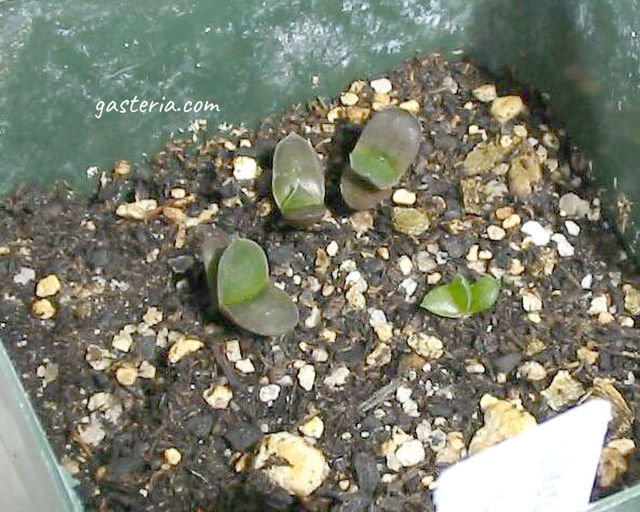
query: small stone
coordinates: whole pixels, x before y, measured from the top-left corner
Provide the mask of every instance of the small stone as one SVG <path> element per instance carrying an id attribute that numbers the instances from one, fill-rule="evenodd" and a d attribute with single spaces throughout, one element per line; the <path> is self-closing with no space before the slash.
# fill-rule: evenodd
<path id="1" fill-rule="evenodd" d="M 400 283 L 399 288 L 404 291 L 405 299 L 409 299 L 413 295 L 417 289 L 418 285 L 417 281 L 411 278 L 407 278 Z"/>
<path id="2" fill-rule="evenodd" d="M 255 368 L 251 360 L 247 358 L 243 359 L 241 359 L 234 363 L 237 370 L 244 374 L 249 374 L 255 372 Z"/>
<path id="3" fill-rule="evenodd" d="M 350 374 L 350 370 L 346 367 L 342 366 L 333 371 L 332 373 L 326 376 L 324 380 L 324 384 L 331 388 L 335 388 L 340 387 L 345 385 L 347 379 Z"/>
<path id="4" fill-rule="evenodd" d="M 581 398 L 585 391 L 583 385 L 572 377 L 567 370 L 559 370 L 550 385 L 550 386 L 540 393 L 546 400 L 549 407 L 555 411 L 559 411 L 567 405 L 576 401 Z"/>
<path id="5" fill-rule="evenodd" d="M 480 399 L 480 407 L 484 415 L 484 425 L 476 431 L 471 440 L 468 451 L 470 455 L 480 452 L 500 442 L 515 436 L 537 425 L 535 417 L 525 410 L 519 400 L 501 400 L 486 394 Z"/>
<path id="6" fill-rule="evenodd" d="M 490 110 L 493 117 L 502 124 L 507 122 L 513 119 L 519 115 L 524 111 L 524 104 L 520 96 L 508 96 L 496 97 L 492 102 Z"/>
<path id="7" fill-rule="evenodd" d="M 548 244 L 551 239 L 551 235 L 548 230 L 543 227 L 538 221 L 529 220 L 522 225 L 521 230 L 523 233 L 530 236 L 533 243 L 537 246 L 544 246 Z"/>
<path id="8" fill-rule="evenodd" d="M 116 209 L 116 215 L 122 218 L 133 220 L 143 220 L 147 218 L 147 215 L 158 208 L 157 201 L 153 199 L 144 199 L 131 203 L 120 204 Z"/>
<path id="9" fill-rule="evenodd" d="M 122 352 L 129 352 L 130 349 L 133 343 L 133 339 L 131 335 L 127 333 L 119 333 L 113 337 L 112 342 L 112 346 L 116 349 Z"/>
<path id="10" fill-rule="evenodd" d="M 425 251 L 422 251 L 417 254 L 415 258 L 417 267 L 420 272 L 431 272 L 437 268 L 437 264 L 435 258 Z"/>
<path id="11" fill-rule="evenodd" d="M 241 360 L 242 358 L 241 350 L 239 340 L 233 339 L 234 340 L 229 340 L 225 342 L 225 354 L 228 361 L 232 363 L 235 363 Z"/>
<path id="12" fill-rule="evenodd" d="M 374 217 L 371 211 L 360 211 L 352 214 L 350 218 L 350 223 L 352 228 L 355 232 L 359 234 L 363 234 L 373 228 L 374 224 Z"/>
<path id="13" fill-rule="evenodd" d="M 280 386 L 276 384 L 270 384 L 264 386 L 260 388 L 259 394 L 259 398 L 261 401 L 266 403 L 275 401 L 279 396 L 280 392 Z"/>
<path id="14" fill-rule="evenodd" d="M 574 248 L 568 241 L 564 235 L 560 233 L 555 233 L 551 236 L 551 240 L 555 242 L 557 247 L 558 253 L 561 257 L 569 257 L 574 256 L 575 252 Z"/>
<path id="15" fill-rule="evenodd" d="M 487 172 L 493 169 L 500 161 L 504 155 L 504 150 L 492 142 L 483 142 L 478 143 L 467 155 L 463 163 L 464 168 L 467 175 L 471 176 Z"/>
<path id="16" fill-rule="evenodd" d="M 487 226 L 487 235 L 489 239 L 495 241 L 499 241 L 503 239 L 507 235 L 504 229 L 498 226 L 494 225 Z"/>
<path id="17" fill-rule="evenodd" d="M 413 264 L 410 258 L 406 255 L 402 255 L 398 260 L 398 266 L 402 274 L 405 276 L 409 275 L 412 272 L 413 268 Z"/>
<path id="18" fill-rule="evenodd" d="M 106 433 L 101 424 L 99 420 L 91 420 L 90 423 L 85 426 L 78 427 L 78 432 L 79 436 L 83 443 L 87 445 L 95 447 L 99 445 L 102 440 L 106 437 Z"/>
<path id="19" fill-rule="evenodd" d="M 353 106 L 357 104 L 359 99 L 358 95 L 356 93 L 352 92 L 346 92 L 342 94 L 341 93 L 340 99 L 341 103 L 346 106 Z"/>
<path id="20" fill-rule="evenodd" d="M 464 456 L 466 449 L 463 434 L 460 432 L 451 432 L 447 434 L 445 446 L 436 454 L 435 463 L 438 465 L 446 465 L 455 463 Z"/>
<path id="21" fill-rule="evenodd" d="M 127 176 L 131 171 L 131 165 L 128 161 L 124 160 L 118 160 L 115 164 L 113 170 L 113 172 L 117 175 L 121 177 Z"/>
<path id="22" fill-rule="evenodd" d="M 497 219 L 502 221 L 514 214 L 514 211 L 512 207 L 506 206 L 505 207 L 501 207 L 497 209 L 496 208 L 495 215 Z"/>
<path id="23" fill-rule="evenodd" d="M 485 84 L 473 89 L 472 92 L 475 98 L 482 102 L 487 103 L 492 101 L 497 98 L 497 92 L 495 84 Z"/>
<path id="24" fill-rule="evenodd" d="M 253 158 L 246 156 L 236 156 L 233 160 L 233 176 L 238 180 L 253 180 L 260 176 L 261 170 L 257 164 L 257 161 Z"/>
<path id="25" fill-rule="evenodd" d="M 165 450 L 163 455 L 166 462 L 171 465 L 174 466 L 178 465 L 182 459 L 182 454 L 177 448 L 172 447 Z"/>
<path id="26" fill-rule="evenodd" d="M 326 252 L 328 256 L 333 257 L 337 255 L 339 248 L 339 247 L 336 241 L 332 241 L 327 245 Z"/>
<path id="27" fill-rule="evenodd" d="M 521 221 L 521 217 L 517 214 L 512 214 L 503 221 L 502 225 L 504 229 L 511 229 L 520 225 Z"/>
<path id="28" fill-rule="evenodd" d="M 413 205 L 416 201 L 417 197 L 415 193 L 406 189 L 401 188 L 394 191 L 392 198 L 393 202 L 399 205 L 404 206 L 409 206 Z"/>
<path id="29" fill-rule="evenodd" d="M 542 301 L 539 296 L 535 293 L 531 291 L 526 290 L 522 292 L 522 301 L 523 309 L 527 312 L 536 312 L 542 310 Z"/>
<path id="30" fill-rule="evenodd" d="M 305 320 L 305 327 L 309 329 L 314 328 L 318 326 L 321 320 L 321 312 L 319 308 L 313 307 L 310 314 Z"/>
<path id="31" fill-rule="evenodd" d="M 586 274 L 582 279 L 580 284 L 582 289 L 591 289 L 592 284 L 593 280 L 593 275 L 591 274 Z"/>
<path id="32" fill-rule="evenodd" d="M 312 353 L 312 357 L 313 361 L 321 363 L 328 361 L 329 355 L 328 351 L 324 348 L 321 347 L 313 349 Z"/>
<path id="33" fill-rule="evenodd" d="M 587 312 L 590 315 L 597 315 L 604 312 L 608 312 L 609 302 L 610 304 L 610 298 L 608 294 L 601 294 L 592 298 L 590 306 Z"/>
<path id="34" fill-rule="evenodd" d="M 297 428 L 305 436 L 314 438 L 319 439 L 322 435 L 324 431 L 324 423 L 319 416 L 315 416 Z"/>
<path id="35" fill-rule="evenodd" d="M 443 341 L 434 336 L 421 333 L 414 333 L 409 336 L 407 340 L 407 344 L 415 353 L 424 358 L 429 360 L 441 358 L 444 353 L 444 346 Z"/>
<path id="36" fill-rule="evenodd" d="M 466 372 L 472 374 L 484 374 L 486 370 L 485 366 L 480 362 L 475 360 L 468 361 L 465 367 Z"/>
<path id="37" fill-rule="evenodd" d="M 85 359 L 92 368 L 97 371 L 103 371 L 109 368 L 113 363 L 116 357 L 111 352 L 97 345 L 88 345 Z"/>
<path id="38" fill-rule="evenodd" d="M 442 278 L 442 274 L 438 272 L 433 272 L 435 273 L 428 274 L 427 277 L 427 284 L 434 285 L 440 282 Z"/>
<path id="39" fill-rule="evenodd" d="M 380 367 L 386 365 L 390 363 L 392 359 L 392 352 L 390 347 L 386 343 L 380 342 L 374 348 L 370 354 L 366 357 L 366 361 L 367 365 L 374 367 Z"/>
<path id="40" fill-rule="evenodd" d="M 543 380 L 547 377 L 547 372 L 543 365 L 536 361 L 527 361 L 521 365 L 518 371 L 519 377 L 535 382 Z"/>
<path id="41" fill-rule="evenodd" d="M 145 313 L 142 317 L 143 322 L 150 326 L 156 325 L 161 322 L 163 318 L 163 312 L 156 307 L 149 307 Z"/>
<path id="42" fill-rule="evenodd" d="M 329 467 L 321 450 L 311 445 L 302 437 L 285 432 L 279 432 L 263 437 L 254 460 L 254 468 L 263 471 L 272 483 L 281 487 L 290 494 L 303 498 L 313 493 L 323 482 L 329 474 Z"/>
<path id="43" fill-rule="evenodd" d="M 560 215 L 564 217 L 580 218 L 588 216 L 591 210 L 589 202 L 581 198 L 573 192 L 562 195 L 559 201 L 559 205 Z"/>
<path id="44" fill-rule="evenodd" d="M 21 267 L 18 273 L 13 276 L 13 280 L 14 284 L 25 285 L 36 278 L 36 273 L 33 269 L 26 267 Z"/>
<path id="45" fill-rule="evenodd" d="M 49 299 L 44 298 L 35 301 L 31 307 L 31 311 L 32 315 L 40 319 L 45 320 L 53 318 L 56 313 L 56 308 Z"/>
<path id="46" fill-rule="evenodd" d="M 316 372 L 314 366 L 309 364 L 306 364 L 299 369 L 297 378 L 299 383 L 301 387 L 307 391 L 310 391 L 313 387 L 316 376 Z"/>
<path id="47" fill-rule="evenodd" d="M 366 301 L 364 296 L 361 290 L 357 286 L 353 286 L 348 289 L 345 295 L 347 302 L 352 308 L 356 310 L 360 310 L 364 309 L 366 305 Z"/>
<path id="48" fill-rule="evenodd" d="M 510 263 L 509 269 L 509 273 L 512 275 L 516 276 L 520 275 L 524 272 L 525 268 L 521 261 L 518 259 L 512 259 Z"/>
<path id="49" fill-rule="evenodd" d="M 187 255 L 182 255 L 167 260 L 168 265 L 175 274 L 183 274 L 193 267 L 195 263 L 195 259 L 191 256 Z"/>
<path id="50" fill-rule="evenodd" d="M 628 471 L 628 457 L 636 448 L 634 440 L 628 439 L 616 439 L 609 442 L 603 449 L 598 474 L 598 484 L 602 487 L 606 488 L 615 485 L 620 477 Z"/>
<path id="51" fill-rule="evenodd" d="M 568 220 L 564 223 L 568 234 L 572 236 L 578 236 L 580 233 L 580 226 L 576 223 L 574 221 Z"/>
<path id="52" fill-rule="evenodd" d="M 624 297 L 624 304 L 626 311 L 635 316 L 640 314 L 640 290 L 626 283 L 623 287 Z"/>
<path id="53" fill-rule="evenodd" d="M 387 94 L 391 91 L 393 87 L 391 81 L 386 78 L 382 78 L 371 81 L 370 84 L 372 88 L 376 93 L 383 94 Z"/>
<path id="54" fill-rule="evenodd" d="M 339 119 L 345 117 L 346 111 L 343 107 L 336 107 L 332 109 L 327 113 L 327 120 L 331 123 L 333 123 Z"/>
<path id="55" fill-rule="evenodd" d="M 45 384 L 48 384 L 54 381 L 58 377 L 59 371 L 59 365 L 56 363 L 51 363 L 49 362 L 39 366 L 36 371 L 36 374 L 38 377 L 43 379 Z"/>
<path id="56" fill-rule="evenodd" d="M 516 136 L 521 138 L 524 139 L 528 137 L 528 132 L 527 127 L 521 124 L 518 124 L 513 127 L 513 131 Z"/>
<path id="57" fill-rule="evenodd" d="M 399 207 L 394 207 L 392 211 L 392 221 L 394 229 L 399 232 L 412 236 L 418 236 L 425 232 L 430 227 L 430 221 L 428 216 L 422 209 Z"/>
<path id="58" fill-rule="evenodd" d="M 11 251 L 9 246 L 5 246 L 0 246 L 0 256 L 4 256 L 9 255 Z M 34 272 L 34 276 L 35 278 L 35 274 Z"/>
<path id="59" fill-rule="evenodd" d="M 376 255 L 379 257 L 384 260 L 389 260 L 390 256 L 390 252 L 388 248 L 386 247 L 379 247 L 376 251 Z"/>
<path id="60" fill-rule="evenodd" d="M 402 109 L 415 115 L 417 115 L 420 111 L 420 104 L 415 100 L 407 100 L 409 101 L 402 102 L 398 105 L 400 109 Z"/>
<path id="61" fill-rule="evenodd" d="M 403 467 L 408 467 L 416 465 L 424 461 L 426 454 L 422 442 L 416 439 L 413 439 L 404 443 L 397 449 L 395 454 L 397 459 Z"/>
<path id="62" fill-rule="evenodd" d="M 150 379 L 154 379 L 156 375 L 156 368 L 153 364 L 146 360 L 143 360 L 140 364 L 138 370 L 138 374 L 140 378 Z"/>
<path id="63" fill-rule="evenodd" d="M 41 298 L 48 297 L 55 295 L 61 288 L 61 284 L 58 278 L 55 274 L 51 274 L 44 278 L 39 281 L 36 287 L 36 296 Z"/>
<path id="64" fill-rule="evenodd" d="M 212 386 L 203 392 L 203 399 L 214 409 L 227 409 L 233 397 L 233 391 L 228 385 L 218 385 L 216 386 Z"/>
<path id="65" fill-rule="evenodd" d="M 585 346 L 578 348 L 576 352 L 577 357 L 579 361 L 588 365 L 594 365 L 598 361 L 599 355 L 597 351 Z"/>
<path id="66" fill-rule="evenodd" d="M 131 386 L 135 384 L 137 380 L 138 376 L 138 371 L 136 367 L 127 364 L 123 364 L 123 365 L 117 368 L 115 373 L 115 377 L 118 383 L 124 386 Z"/>
<path id="67" fill-rule="evenodd" d="M 534 186 L 541 180 L 542 176 L 539 159 L 535 153 L 527 153 L 519 156 L 513 159 L 509 169 L 509 190 L 516 196 L 520 198 L 525 198 L 532 194 Z"/>
<path id="68" fill-rule="evenodd" d="M 185 198 L 187 194 L 185 189 L 180 187 L 176 187 L 171 189 L 170 194 L 173 199 L 183 199 Z"/>
<path id="69" fill-rule="evenodd" d="M 193 338 L 181 337 L 169 348 L 168 359 L 171 364 L 174 364 L 178 362 L 184 357 L 200 350 L 204 345 L 203 341 Z"/>

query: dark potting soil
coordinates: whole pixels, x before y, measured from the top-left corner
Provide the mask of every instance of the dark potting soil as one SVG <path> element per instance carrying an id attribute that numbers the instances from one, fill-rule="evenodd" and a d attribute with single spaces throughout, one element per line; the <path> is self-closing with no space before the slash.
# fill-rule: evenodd
<path id="1" fill-rule="evenodd" d="M 635 377 L 640 352 L 633 284 L 638 282 L 610 225 L 600 215 L 599 191 L 588 184 L 591 163 L 572 148 L 565 133 L 551 123 L 545 105 L 518 86 L 498 84 L 499 95 L 521 94 L 530 110 L 502 125 L 491 116 L 489 104 L 476 99 L 472 90 L 492 80 L 470 64 L 431 55 L 414 60 L 387 74 L 393 91 L 375 93 L 368 81 L 351 84 L 355 101 L 318 100 L 294 106 L 277 119 L 267 119 L 255 130 L 228 127 L 211 136 L 201 129 L 170 143 L 147 165 L 130 166 L 122 162 L 102 177 L 98 192 L 87 201 L 61 185 L 51 192 L 22 186 L 0 206 L 0 332 L 57 454 L 76 479 L 87 510 L 169 510 L 246 511 L 285 510 L 381 511 L 432 510 L 431 489 L 440 471 L 465 452 L 456 450 L 447 463 L 443 446 L 459 433 L 466 447 L 484 420 L 478 403 L 484 394 L 518 400 L 539 422 L 557 414 L 541 394 L 562 369 L 588 392 L 596 377 L 611 377 L 635 416 L 640 398 Z M 366 118 L 390 102 L 415 111 L 416 100 L 423 136 L 418 159 L 398 187 L 417 194 L 414 207 L 429 220 L 429 228 L 416 235 L 403 234 L 393 220 L 400 206 L 389 200 L 370 212 L 349 213 L 336 192 L 341 172 Z M 255 240 L 267 251 L 272 277 L 297 301 L 301 319 L 295 331 L 278 338 L 261 338 L 227 324 L 212 309 L 198 249 L 200 239 L 212 226 Z M 324 160 L 330 215 L 308 230 L 293 229 L 282 224 L 269 193 L 270 162 L 276 142 L 292 131 L 308 138 Z M 331 469 L 320 487 L 307 498 L 296 498 L 270 481 L 263 470 L 253 468 L 252 457 L 265 434 L 284 431 L 293 433 L 317 415 L 325 428 L 315 441 Z M 427 291 L 461 273 L 473 279 L 486 272 L 504 280 L 494 309 L 460 321 L 436 317 L 417 307 Z M 510 190 L 509 161 L 528 150 L 541 165 L 542 177 L 529 196 L 516 199 Z M 423 441 L 425 452 L 417 464 L 398 467 L 386 442 L 400 431 Z M 462 161 L 484 139 L 506 150 L 487 171 L 468 177 Z M 527 241 L 521 226 L 530 219 L 565 237 L 538 246 Z M 634 450 L 627 471 L 612 486 L 594 488 L 595 498 L 639 481 L 640 461 Z M 558 199 L 571 192 L 588 201 L 588 211 L 561 217 Z M 234 395 L 224 408 L 213 408 L 202 396 L 211 386 L 222 386 Z M 442 350 L 419 354 L 407 343 L 421 334 L 442 340 Z M 36 298 L 36 283 L 54 273 L 62 287 L 50 297 Z M 171 346 L 199 339 L 190 352 L 170 363 Z M 299 370 L 309 364 L 316 375 L 302 387 Z M 609 433 L 638 441 L 637 421 L 630 430 Z M 504 237 L 486 234 L 490 224 L 504 230 Z M 252 175 L 254 160 L 262 172 L 256 179 L 236 179 Z M 571 396 L 556 408 L 568 408 L 580 398 Z M 126 211 L 120 205 L 153 198 Z M 425 425 L 437 433 L 424 440 Z M 230 350 L 237 339 L 241 354 Z"/>

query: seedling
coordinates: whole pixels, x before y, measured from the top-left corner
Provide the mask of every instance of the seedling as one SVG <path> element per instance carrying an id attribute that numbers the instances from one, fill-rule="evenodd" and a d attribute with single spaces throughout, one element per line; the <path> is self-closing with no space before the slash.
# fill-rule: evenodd
<path id="1" fill-rule="evenodd" d="M 291 330 L 297 325 L 299 317 L 297 307 L 286 293 L 273 285 L 269 277 L 268 261 L 264 252 L 258 244 L 250 240 L 238 238 L 230 242 L 227 236 L 216 236 L 207 240 L 203 246 L 203 258 L 208 282 L 215 298 L 216 305 L 222 314 L 239 326 L 249 331 L 266 336 L 274 336 L 283 334 Z"/>
<path id="2" fill-rule="evenodd" d="M 489 309 L 495 304 L 500 290 L 500 282 L 487 275 L 471 284 L 464 276 L 458 275 L 448 284 L 439 286 L 430 291 L 423 299 L 421 307 L 439 316 L 450 318 L 461 318 L 470 316 Z"/>
<path id="3" fill-rule="evenodd" d="M 414 161 L 418 153 L 421 133 L 419 124 L 415 116 L 397 107 L 389 107 L 375 114 L 364 129 L 354 149 L 350 155 L 350 165 L 354 173 L 378 190 L 388 189 L 398 184 L 402 176 Z"/>
<path id="4" fill-rule="evenodd" d="M 324 176 L 318 156 L 309 142 L 295 133 L 291 133 L 277 144 L 273 160 L 272 193 L 285 221 L 293 225 L 302 226 L 308 225 L 319 220 L 325 213 L 324 201 L 325 191 Z"/>

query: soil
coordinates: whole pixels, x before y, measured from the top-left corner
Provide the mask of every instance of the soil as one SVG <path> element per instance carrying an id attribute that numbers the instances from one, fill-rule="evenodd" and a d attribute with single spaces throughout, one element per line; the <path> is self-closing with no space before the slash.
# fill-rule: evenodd
<path id="1" fill-rule="evenodd" d="M 558 371 L 565 369 L 588 390 L 596 377 L 611 377 L 634 413 L 639 410 L 640 395 L 634 374 L 639 356 L 637 320 L 626 310 L 624 285 L 638 281 L 611 226 L 599 214 L 599 191 L 590 184 L 591 162 L 573 148 L 567 135 L 552 122 L 545 104 L 526 89 L 503 80 L 498 93 L 522 95 L 530 112 L 501 126 L 471 91 L 494 80 L 467 62 L 449 62 L 435 54 L 410 61 L 386 75 L 394 85 L 390 97 L 375 95 L 368 82 L 352 85 L 364 110 L 376 102 L 418 100 L 424 137 L 416 163 L 399 186 L 417 193 L 416 205 L 430 216 L 430 228 L 414 237 L 396 231 L 392 219 L 393 201 L 387 200 L 371 212 L 349 213 L 338 197 L 339 175 L 362 128 L 357 116 L 371 111 L 338 110 L 340 99 L 320 99 L 290 108 L 278 118 L 264 120 L 256 130 L 228 127 L 213 136 L 201 129 L 168 143 L 150 162 L 104 174 L 98 191 L 88 200 L 62 184 L 49 191 L 20 187 L 0 206 L 0 333 L 57 454 L 73 475 L 87 510 L 379 511 L 433 511 L 430 483 L 447 464 L 436 464 L 436 449 L 426 444 L 425 460 L 409 468 L 390 469 L 380 449 L 398 427 L 415 438 L 417 425 L 425 421 L 447 433 L 461 432 L 466 445 L 484 421 L 479 402 L 484 394 L 518 399 L 539 422 L 556 414 L 541 395 Z M 255 240 L 267 251 L 272 277 L 297 301 L 301 319 L 298 329 L 280 338 L 263 338 L 230 326 L 213 311 L 199 254 L 198 241 L 211 226 Z M 275 143 L 291 131 L 308 138 L 326 163 L 330 214 L 314 227 L 302 230 L 284 226 L 269 195 L 269 166 Z M 546 132 L 555 133 L 562 143 L 547 148 L 542 179 L 528 198 L 517 199 L 507 190 L 508 178 L 496 171 L 478 175 L 481 199 L 474 208 L 461 191 L 464 158 L 480 141 L 513 134 L 514 126 L 523 125 L 540 148 Z M 298 427 L 316 414 L 324 421 L 324 432 L 316 441 L 331 469 L 323 484 L 307 498 L 294 498 L 251 466 L 250 457 L 265 432 L 298 432 Z M 494 309 L 460 321 L 436 317 L 418 306 L 427 291 L 461 273 L 476 279 L 484 270 L 504 278 L 500 296 Z M 504 240 L 490 240 L 485 233 L 489 224 L 501 225 L 495 210 L 509 205 L 522 221 L 534 220 L 566 236 L 576 254 L 560 257 L 554 241 L 542 247 L 526 243 L 520 225 L 507 229 Z M 57 311 L 51 320 L 34 317 L 35 283 L 51 273 L 59 277 L 62 289 L 49 299 Z M 590 202 L 589 218 L 574 218 L 580 235 L 570 236 L 558 209 L 559 196 L 572 191 Z M 434 336 L 443 341 L 444 353 L 428 360 L 414 353 L 406 341 L 415 332 Z M 115 215 L 118 205 L 150 197 L 158 202 L 139 221 Z M 264 173 L 254 181 L 234 179 L 234 160 L 238 155 L 256 159 Z M 166 359 L 170 346 L 185 336 L 202 340 L 205 346 L 172 364 Z M 634 451 L 628 470 L 613 487 L 593 489 L 594 499 L 639 481 L 640 460 Z M 234 397 L 226 409 L 213 409 L 202 396 L 214 384 L 228 384 Z M 139 368 L 145 360 L 157 373 L 124 386 L 114 378 L 117 368 Z M 251 360 L 255 371 L 243 374 L 225 352 L 225 341 L 239 340 L 242 356 Z M 317 377 L 309 392 L 298 384 L 298 368 L 305 363 L 313 365 Z M 547 374 L 534 382 L 518 371 L 526 361 L 539 361 Z M 525 290 L 534 291 L 543 303 L 540 312 L 524 311 L 521 296 Z M 125 327 L 134 342 L 127 353 L 113 347 L 111 341 Z M 372 308 L 384 312 L 389 332 L 371 327 Z M 280 387 L 278 398 L 263 403 L 259 391 L 271 383 Z M 604 293 L 608 300 L 604 314 L 590 311 L 592 299 Z M 415 405 L 399 403 L 396 392 L 399 387 L 410 387 Z M 324 381 L 341 367 L 349 369 L 343 386 Z M 183 456 L 177 465 L 167 463 L 163 452 L 174 446 Z M 93 366 L 86 356 L 98 347 L 110 352 Z M 23 267 L 35 270 L 35 279 L 16 279 Z M 577 356 L 580 347 L 588 347 L 595 360 Z M 639 442 L 637 422 L 627 436 Z M 363 295 L 347 293 L 358 281 Z M 486 197 L 489 181 L 499 191 Z"/>

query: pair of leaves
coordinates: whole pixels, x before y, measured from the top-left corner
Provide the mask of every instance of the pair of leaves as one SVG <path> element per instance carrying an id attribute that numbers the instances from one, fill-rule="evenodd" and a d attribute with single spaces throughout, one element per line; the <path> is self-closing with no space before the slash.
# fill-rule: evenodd
<path id="1" fill-rule="evenodd" d="M 286 293 L 273 285 L 269 277 L 268 261 L 264 252 L 258 244 L 250 240 L 239 238 L 232 241 L 223 233 L 217 232 L 203 243 L 202 251 L 208 283 L 214 295 L 215 302 L 220 312 L 239 326 L 249 331 L 266 336 L 281 335 L 291 330 L 297 325 L 299 318 L 297 307 Z"/>
<path id="2" fill-rule="evenodd" d="M 390 196 L 392 187 L 397 184 L 416 158 L 419 148 L 421 132 L 419 124 L 415 116 L 397 107 L 390 107 L 376 113 L 365 127 L 355 147 L 350 155 L 350 167 L 343 172 L 341 179 L 341 193 L 348 206 L 357 210 L 370 208 Z"/>
<path id="3" fill-rule="evenodd" d="M 318 220 L 323 216 L 326 210 L 324 205 L 325 189 L 324 176 L 318 156 L 309 142 L 295 133 L 291 133 L 277 144 L 273 159 L 272 192 L 276 203 L 286 221 L 291 224 L 301 226 L 309 225 Z"/>
<path id="4" fill-rule="evenodd" d="M 439 316 L 450 318 L 463 318 L 490 309 L 495 303 L 498 297 L 500 286 L 500 282 L 488 276 L 479 279 L 472 284 L 462 275 L 458 275 L 448 284 L 439 286 L 429 292 L 422 301 L 421 307 Z"/>

